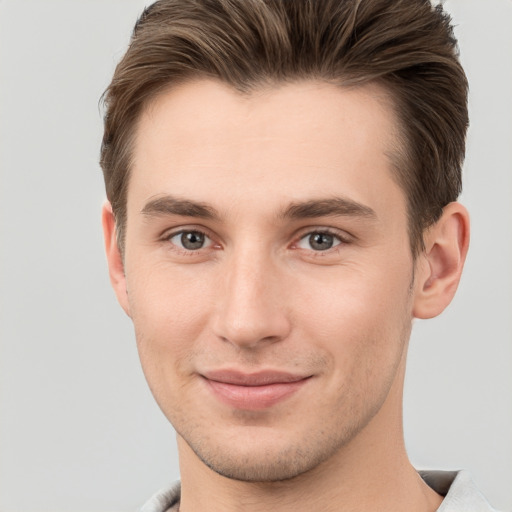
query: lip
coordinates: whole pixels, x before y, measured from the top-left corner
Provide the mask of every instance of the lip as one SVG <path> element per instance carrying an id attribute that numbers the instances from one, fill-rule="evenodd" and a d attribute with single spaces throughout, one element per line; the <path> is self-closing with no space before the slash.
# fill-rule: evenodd
<path id="1" fill-rule="evenodd" d="M 207 385 L 213 393 L 222 403 L 238 409 L 251 410 L 260 410 L 268 408 L 284 400 L 299 391 L 309 380 L 311 376 L 298 375 L 280 371 L 268 370 L 251 373 L 246 373 L 234 370 L 217 370 L 201 374 Z"/>

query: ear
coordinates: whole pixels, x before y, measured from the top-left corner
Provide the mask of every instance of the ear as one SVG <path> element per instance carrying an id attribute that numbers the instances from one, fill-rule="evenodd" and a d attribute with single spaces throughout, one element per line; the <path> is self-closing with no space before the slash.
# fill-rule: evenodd
<path id="1" fill-rule="evenodd" d="M 415 294 L 413 314 L 416 318 L 427 319 L 439 315 L 449 304 L 453 298 L 459 283 L 469 244 L 469 216 L 467 211 L 460 203 L 454 202 L 446 206 L 440 219 L 435 225 L 428 229 L 425 235 L 425 252 L 418 257 L 416 269 Z"/>
<path id="2" fill-rule="evenodd" d="M 116 234 L 115 219 L 110 202 L 106 201 L 103 206 L 102 211 L 102 223 L 104 236 L 104 240 L 107 259 L 111 284 L 116 294 L 118 301 L 128 316 L 130 316 L 130 310 L 127 291 L 126 280 L 123 261 L 118 245 Z"/>

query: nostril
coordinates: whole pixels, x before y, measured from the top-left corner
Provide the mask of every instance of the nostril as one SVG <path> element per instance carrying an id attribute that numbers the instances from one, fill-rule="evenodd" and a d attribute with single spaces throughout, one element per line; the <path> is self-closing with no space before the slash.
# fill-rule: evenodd
<path id="1" fill-rule="evenodd" d="M 263 345 L 267 345 L 279 342 L 288 336 L 289 330 L 288 324 L 285 318 L 271 318 L 267 317 L 266 320 L 256 324 L 252 323 L 232 325 L 227 322 L 218 322 L 215 328 L 215 333 L 223 342 L 230 343 L 241 348 L 252 349 Z"/>

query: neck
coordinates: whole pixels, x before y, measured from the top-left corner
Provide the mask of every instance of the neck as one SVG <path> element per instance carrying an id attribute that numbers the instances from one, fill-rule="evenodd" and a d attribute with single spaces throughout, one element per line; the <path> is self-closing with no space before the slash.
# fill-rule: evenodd
<path id="1" fill-rule="evenodd" d="M 275 482 L 243 482 L 221 476 L 209 468 L 199 459 L 182 438 L 178 436 L 182 485 L 180 512 L 227 512 L 243 510 L 247 512 L 259 512 L 271 510 L 275 512 L 309 512 L 313 510 L 331 511 L 398 512 L 434 512 L 443 499 L 426 485 L 409 462 L 404 446 L 401 413 L 402 401 L 402 378 L 398 378 L 392 388 L 383 407 L 368 424 L 352 441 L 315 468 L 290 480 Z"/>

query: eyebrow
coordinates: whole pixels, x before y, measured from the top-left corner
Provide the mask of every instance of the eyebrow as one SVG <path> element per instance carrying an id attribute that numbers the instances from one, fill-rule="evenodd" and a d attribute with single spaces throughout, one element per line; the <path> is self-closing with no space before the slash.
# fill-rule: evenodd
<path id="1" fill-rule="evenodd" d="M 376 219 L 377 215 L 374 210 L 367 206 L 347 198 L 336 197 L 326 199 L 310 200 L 302 202 L 293 202 L 278 214 L 278 218 L 296 220 L 329 216 L 346 216 Z M 193 217 L 214 220 L 219 220 L 220 216 L 216 209 L 206 203 L 166 195 L 149 201 L 140 212 L 148 217 L 156 217 L 170 215 L 175 215 L 187 217 Z"/>
<path id="2" fill-rule="evenodd" d="M 140 212 L 147 216 L 159 216 L 174 215 L 200 218 L 207 219 L 218 219 L 219 215 L 215 209 L 204 203 L 178 198 L 167 195 L 148 201 Z"/>
<path id="3" fill-rule="evenodd" d="M 375 211 L 369 207 L 353 200 L 347 198 L 337 197 L 327 199 L 311 200 L 304 202 L 296 202 L 289 205 L 280 215 L 281 218 L 287 218 L 295 220 L 328 216 L 343 216 L 360 217 L 374 219 L 378 218 Z"/>

